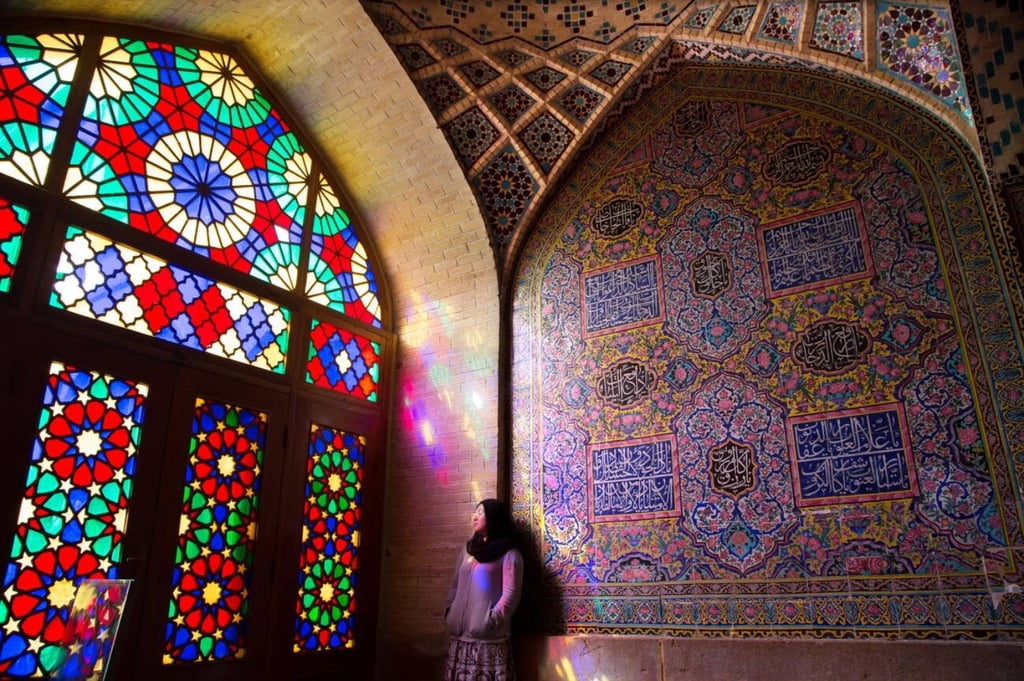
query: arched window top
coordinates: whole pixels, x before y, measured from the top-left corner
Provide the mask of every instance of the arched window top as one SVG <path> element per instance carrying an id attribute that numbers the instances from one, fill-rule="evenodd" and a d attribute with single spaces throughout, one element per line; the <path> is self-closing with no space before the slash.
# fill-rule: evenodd
<path id="1" fill-rule="evenodd" d="M 284 119 L 234 57 L 226 52 L 115 35 L 103 34 L 3 35 L 0 40 L 0 172 L 23 182 L 60 191 L 73 202 L 150 235 L 374 327 L 383 327 L 378 285 L 369 257 L 327 176 Z M 61 156 L 59 138 L 69 150 Z"/>

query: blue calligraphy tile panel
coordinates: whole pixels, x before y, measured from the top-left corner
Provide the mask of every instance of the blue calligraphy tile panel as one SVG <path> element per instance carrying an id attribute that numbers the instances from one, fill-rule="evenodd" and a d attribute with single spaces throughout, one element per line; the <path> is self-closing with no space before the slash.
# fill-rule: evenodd
<path id="1" fill-rule="evenodd" d="M 853 202 L 839 207 L 806 215 L 795 221 L 776 222 L 758 229 L 766 290 L 772 298 L 799 292 L 846 280 L 868 278 L 873 275 L 873 268 L 864 231 L 864 223 L 859 203 Z"/>
<path id="2" fill-rule="evenodd" d="M 584 309 L 584 337 L 590 337 L 660 322 L 664 320 L 664 308 L 662 298 L 660 263 L 656 257 L 649 257 L 621 265 L 599 270 L 584 276 L 582 282 Z"/>
<path id="3" fill-rule="evenodd" d="M 678 470 L 675 453 L 675 440 L 671 434 L 630 441 L 588 446 L 588 476 L 590 483 L 590 522 L 600 522 L 664 517 L 677 515 L 677 488 Z"/>
<path id="4" fill-rule="evenodd" d="M 898 404 L 888 404 L 865 409 L 848 410 L 795 418 L 789 421 L 790 453 L 795 479 L 797 505 L 802 507 L 914 497 L 918 495 L 916 476 L 908 446 L 909 438 L 902 406 Z"/>

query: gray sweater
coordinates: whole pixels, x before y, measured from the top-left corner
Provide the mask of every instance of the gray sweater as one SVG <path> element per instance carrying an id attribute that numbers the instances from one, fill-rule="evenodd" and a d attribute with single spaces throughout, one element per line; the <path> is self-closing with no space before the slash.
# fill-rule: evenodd
<path id="1" fill-rule="evenodd" d="M 517 549 L 510 549 L 500 559 L 487 563 L 479 563 L 464 550 L 455 572 L 446 607 L 446 620 L 448 632 L 452 637 L 480 640 L 497 640 L 510 636 L 512 615 L 520 602 L 523 570 L 523 558 Z"/>

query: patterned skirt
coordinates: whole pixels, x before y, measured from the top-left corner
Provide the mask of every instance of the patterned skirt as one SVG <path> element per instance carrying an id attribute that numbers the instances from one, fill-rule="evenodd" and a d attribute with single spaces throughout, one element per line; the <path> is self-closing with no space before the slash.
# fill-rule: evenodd
<path id="1" fill-rule="evenodd" d="M 451 641 L 446 662 L 444 681 L 515 681 L 515 674 L 510 652 L 509 639 L 490 641 L 482 641 L 457 638 Z"/>

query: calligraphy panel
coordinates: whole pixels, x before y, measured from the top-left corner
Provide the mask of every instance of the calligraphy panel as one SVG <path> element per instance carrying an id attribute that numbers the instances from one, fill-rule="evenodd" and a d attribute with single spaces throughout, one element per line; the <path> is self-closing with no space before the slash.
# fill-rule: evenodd
<path id="1" fill-rule="evenodd" d="M 736 442 L 730 439 L 723 444 L 709 450 L 709 469 L 713 488 L 721 492 L 735 496 L 753 487 L 754 483 L 754 459 L 753 450 L 750 445 Z"/>
<path id="2" fill-rule="evenodd" d="M 601 235 L 608 238 L 617 237 L 624 234 L 638 222 L 643 210 L 641 203 L 624 199 L 616 199 L 600 207 L 592 221 L 592 227 Z"/>
<path id="3" fill-rule="evenodd" d="M 909 445 L 909 436 L 902 404 L 886 404 L 864 409 L 854 409 L 799 417 L 788 420 L 790 458 L 793 468 L 797 506 L 804 507 L 916 497 L 919 492 Z"/>
<path id="4" fill-rule="evenodd" d="M 766 293 L 771 298 L 823 287 L 828 284 L 870 278 L 874 273 L 865 233 L 863 216 L 859 203 L 850 202 L 833 208 L 814 212 L 797 219 L 771 223 L 758 228 L 759 245 L 762 252 L 762 264 Z"/>
<path id="5" fill-rule="evenodd" d="M 587 446 L 588 477 L 590 492 L 589 517 L 592 523 L 665 517 L 678 514 L 678 467 L 675 454 L 676 448 L 674 436 L 670 434 L 623 442 Z"/>
<path id="6" fill-rule="evenodd" d="M 598 394 L 604 399 L 617 406 L 624 407 L 637 402 L 649 395 L 656 380 L 656 375 L 645 366 L 633 361 L 626 361 L 615 365 L 601 375 L 597 384 Z"/>
<path id="7" fill-rule="evenodd" d="M 825 372 L 838 372 L 852 366 L 861 360 L 870 345 L 870 338 L 866 332 L 852 324 L 834 321 L 827 321 L 810 327 L 801 334 L 793 349 L 794 358 L 809 369 Z"/>
<path id="8" fill-rule="evenodd" d="M 713 298 L 729 287 L 731 278 L 728 260 L 722 253 L 707 251 L 693 260 L 691 264 L 691 281 L 696 295 Z"/>
<path id="9" fill-rule="evenodd" d="M 820 175 L 831 157 L 831 153 L 828 148 L 807 140 L 799 140 L 787 144 L 770 156 L 763 168 L 764 175 L 770 180 L 782 184 L 798 186 Z"/>
<path id="10" fill-rule="evenodd" d="M 664 318 L 660 263 L 655 255 L 624 264 L 601 269 L 585 275 L 581 282 L 584 307 L 584 338 L 661 322 Z"/>

